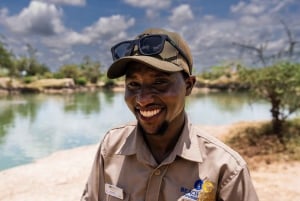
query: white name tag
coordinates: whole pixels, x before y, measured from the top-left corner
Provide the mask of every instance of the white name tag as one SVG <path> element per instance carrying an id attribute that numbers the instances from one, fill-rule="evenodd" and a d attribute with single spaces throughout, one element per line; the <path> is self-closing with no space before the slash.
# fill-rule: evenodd
<path id="1" fill-rule="evenodd" d="M 105 193 L 108 195 L 118 198 L 122 200 L 124 199 L 123 189 L 119 188 L 119 187 L 109 184 L 105 184 Z"/>

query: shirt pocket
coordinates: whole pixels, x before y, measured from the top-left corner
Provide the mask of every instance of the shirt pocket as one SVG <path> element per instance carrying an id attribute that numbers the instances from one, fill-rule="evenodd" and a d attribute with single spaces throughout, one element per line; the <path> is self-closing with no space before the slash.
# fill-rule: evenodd
<path id="1" fill-rule="evenodd" d="M 129 194 L 125 194 L 123 199 L 118 198 L 110 195 L 106 195 L 106 201 L 129 201 L 130 194 L 129 196 Z"/>

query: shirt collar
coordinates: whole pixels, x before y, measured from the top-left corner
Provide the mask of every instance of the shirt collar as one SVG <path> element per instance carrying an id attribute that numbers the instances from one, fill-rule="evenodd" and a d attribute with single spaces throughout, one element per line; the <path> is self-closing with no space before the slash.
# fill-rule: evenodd
<path id="1" fill-rule="evenodd" d="M 187 160 L 200 163 L 201 162 L 203 162 L 203 158 L 202 154 L 204 153 L 204 147 L 200 142 L 196 132 L 195 133 L 192 125 L 186 113 L 185 115 L 185 122 L 184 127 L 176 145 L 175 145 L 174 149 L 170 155 L 165 162 L 167 163 L 172 161 L 175 160 L 176 156 L 178 156 Z"/>
<path id="2" fill-rule="evenodd" d="M 184 127 L 176 145 L 175 145 L 174 149 L 169 156 L 163 163 L 170 163 L 175 160 L 176 156 L 192 161 L 197 162 L 203 162 L 203 155 L 205 152 L 204 146 L 199 139 L 199 138 L 188 118 L 187 114 L 185 114 L 185 122 Z M 137 159 L 146 163 L 146 162 L 154 165 L 155 161 L 150 152 L 141 134 L 138 130 L 136 125 L 124 144 L 118 152 L 118 154 L 123 155 L 130 155 L 137 154 Z"/>

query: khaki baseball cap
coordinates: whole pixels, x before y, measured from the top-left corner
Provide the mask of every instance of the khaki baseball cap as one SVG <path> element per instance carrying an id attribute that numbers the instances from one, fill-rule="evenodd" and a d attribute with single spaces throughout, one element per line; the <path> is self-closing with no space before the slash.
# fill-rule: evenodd
<path id="1" fill-rule="evenodd" d="M 163 29 L 152 28 L 146 30 L 141 34 L 136 37 L 137 38 L 144 37 L 142 36 L 149 35 L 160 34 L 167 35 L 182 51 L 186 56 L 186 60 L 178 51 L 178 50 L 167 41 L 165 42 L 163 50 L 159 55 L 154 55 L 148 56 L 142 55 L 137 51 L 137 46 L 135 46 L 134 53 L 132 56 L 126 56 L 114 61 L 109 68 L 107 72 L 107 76 L 112 79 L 120 77 L 126 74 L 126 69 L 130 67 L 128 64 L 131 62 L 137 62 L 156 69 L 167 72 L 175 72 L 184 71 L 190 75 L 192 74 L 192 67 L 193 63 L 192 56 L 190 49 L 186 42 L 179 34 L 175 32 L 171 32 Z"/>

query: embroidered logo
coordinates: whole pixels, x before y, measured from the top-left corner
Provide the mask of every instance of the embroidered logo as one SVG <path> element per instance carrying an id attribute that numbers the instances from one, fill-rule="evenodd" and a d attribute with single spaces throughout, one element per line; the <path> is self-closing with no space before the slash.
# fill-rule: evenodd
<path id="1" fill-rule="evenodd" d="M 184 193 L 183 198 L 182 200 L 201 201 L 215 201 L 215 187 L 214 183 L 208 180 L 204 180 L 198 179 L 200 180 L 196 180 L 194 184 L 194 188 L 193 189 L 189 189 L 182 187 L 181 188 L 181 192 Z"/>
<path id="2" fill-rule="evenodd" d="M 203 181 L 199 179 L 200 180 L 197 180 L 194 184 L 194 188 L 197 190 L 201 190 L 203 182 Z"/>
<path id="3" fill-rule="evenodd" d="M 204 181 L 204 182 L 202 186 L 202 191 L 199 193 L 198 197 L 198 201 L 215 201 L 215 196 L 216 192 L 215 191 L 215 187 L 214 183 L 208 180 Z"/>

